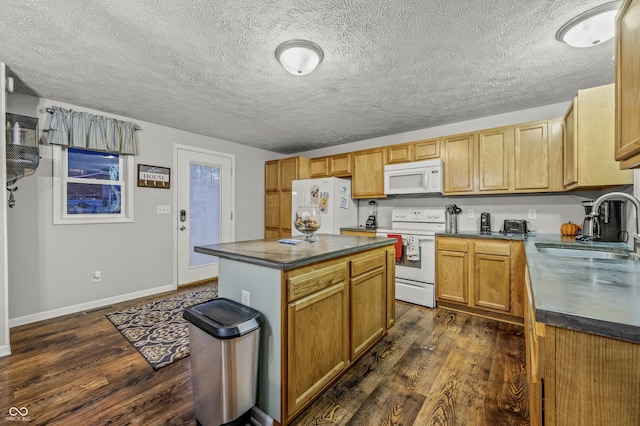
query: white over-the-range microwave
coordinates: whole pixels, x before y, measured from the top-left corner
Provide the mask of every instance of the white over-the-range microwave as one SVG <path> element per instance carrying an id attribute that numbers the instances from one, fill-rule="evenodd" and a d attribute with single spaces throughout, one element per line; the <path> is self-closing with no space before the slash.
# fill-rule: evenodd
<path id="1" fill-rule="evenodd" d="M 415 194 L 438 193 L 442 192 L 442 159 L 434 159 L 422 161 L 406 163 L 387 165 L 384 168 L 384 187 L 386 195 Z"/>

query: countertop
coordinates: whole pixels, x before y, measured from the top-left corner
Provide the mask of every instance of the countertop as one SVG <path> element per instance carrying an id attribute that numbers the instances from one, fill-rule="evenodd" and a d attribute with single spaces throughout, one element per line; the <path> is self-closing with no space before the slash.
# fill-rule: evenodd
<path id="1" fill-rule="evenodd" d="M 494 239 L 511 240 L 515 240 L 524 241 L 524 235 L 520 234 L 493 232 L 488 233 L 477 231 L 459 231 L 455 233 L 447 232 L 443 231 L 441 232 L 436 232 L 435 235 L 438 236 L 445 236 L 465 238 L 475 238 Z"/>
<path id="2" fill-rule="evenodd" d="M 463 231 L 455 234 L 438 232 L 437 236 L 468 238 L 483 238 L 517 240 L 523 240 L 532 289 L 536 321 L 546 324 L 640 343 L 640 262 L 627 260 L 599 259 L 592 259 L 558 256 L 539 252 L 535 243 L 570 245 L 586 247 L 606 247 L 610 249 L 623 251 L 632 249 L 631 245 L 624 243 L 586 242 L 575 241 L 574 237 L 564 237 L 552 234 L 483 234 Z"/>
<path id="3" fill-rule="evenodd" d="M 201 253 L 282 270 L 288 270 L 318 262 L 377 248 L 395 244 L 396 240 L 382 237 L 366 237 L 323 234 L 317 234 L 319 241 L 309 243 L 304 241 L 304 236 L 298 236 L 290 238 L 299 241 L 296 245 L 279 243 L 277 239 L 265 239 L 206 245 L 194 247 L 194 251 Z"/>
<path id="4" fill-rule="evenodd" d="M 640 262 L 627 260 L 591 259 L 565 257 L 541 253 L 537 250 L 536 243 L 547 243 L 568 244 L 594 247 L 606 247 L 623 250 L 633 249 L 630 245 L 623 243 L 581 242 L 558 235 L 527 235 L 525 239 L 525 249 L 532 287 L 536 321 L 547 324 L 640 343 Z"/>
<path id="5" fill-rule="evenodd" d="M 340 230 L 351 231 L 366 232 L 374 234 L 377 232 L 377 228 L 368 228 L 357 226 L 353 226 L 355 227 L 346 227 L 340 228 Z"/>

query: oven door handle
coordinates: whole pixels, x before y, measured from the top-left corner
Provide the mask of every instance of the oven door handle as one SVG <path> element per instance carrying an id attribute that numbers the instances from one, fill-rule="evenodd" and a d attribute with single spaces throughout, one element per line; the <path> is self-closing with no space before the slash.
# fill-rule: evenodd
<path id="1" fill-rule="evenodd" d="M 435 241 L 435 236 L 416 235 L 402 235 L 404 242 L 406 239 L 406 237 L 411 236 L 416 237 L 420 242 L 425 241 Z"/>

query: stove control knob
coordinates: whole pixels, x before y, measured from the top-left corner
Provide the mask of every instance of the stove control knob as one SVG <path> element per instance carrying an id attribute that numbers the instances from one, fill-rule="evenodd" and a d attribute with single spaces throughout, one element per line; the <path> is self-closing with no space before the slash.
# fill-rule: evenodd
<path id="1" fill-rule="evenodd" d="M 437 219 L 441 216 L 439 214 L 435 214 L 434 218 Z"/>
<path id="2" fill-rule="evenodd" d="M 434 217 L 433 216 L 432 214 L 428 214 L 428 216 L 426 216 L 430 219 Z"/>

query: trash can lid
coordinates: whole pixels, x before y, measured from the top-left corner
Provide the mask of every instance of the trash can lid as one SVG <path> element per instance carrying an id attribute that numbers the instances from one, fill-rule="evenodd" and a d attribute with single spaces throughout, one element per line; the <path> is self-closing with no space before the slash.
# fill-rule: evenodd
<path id="1" fill-rule="evenodd" d="M 208 302 L 193 306 L 184 310 L 183 317 L 190 322 L 209 334 L 219 339 L 229 339 L 241 336 L 259 328 L 263 320 L 263 316 L 259 311 L 229 299 L 223 298 L 219 298 Z"/>

